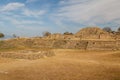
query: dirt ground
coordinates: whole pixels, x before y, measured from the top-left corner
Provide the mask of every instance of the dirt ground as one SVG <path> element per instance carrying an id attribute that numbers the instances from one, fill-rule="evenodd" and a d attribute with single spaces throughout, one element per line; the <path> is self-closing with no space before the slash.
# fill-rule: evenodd
<path id="1" fill-rule="evenodd" d="M 36 60 L 15 59 L 1 58 L 0 59 L 0 80 L 120 80 L 120 51 L 89 51 L 71 50 L 66 50 L 58 49 L 60 50 L 55 50 L 56 56 L 47 58 L 44 58 Z"/>

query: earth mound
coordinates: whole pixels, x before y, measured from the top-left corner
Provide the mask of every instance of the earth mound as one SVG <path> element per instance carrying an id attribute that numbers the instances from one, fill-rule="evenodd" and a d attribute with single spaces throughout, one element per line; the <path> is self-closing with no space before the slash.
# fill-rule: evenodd
<path id="1" fill-rule="evenodd" d="M 112 39 L 112 36 L 110 35 L 111 34 L 97 27 L 86 27 L 88 28 L 84 28 L 79 31 L 75 34 L 75 36 L 81 39 L 103 39 L 101 40 L 108 39 Z"/>

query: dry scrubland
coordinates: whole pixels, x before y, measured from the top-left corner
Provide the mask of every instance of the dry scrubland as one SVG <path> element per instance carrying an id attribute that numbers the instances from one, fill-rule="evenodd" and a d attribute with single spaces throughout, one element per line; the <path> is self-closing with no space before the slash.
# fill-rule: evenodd
<path id="1" fill-rule="evenodd" d="M 0 58 L 0 80 L 120 80 L 120 51 L 83 51 L 71 49 L 54 49 L 56 56 L 51 57 L 47 58 L 43 58 L 35 60 L 21 59 L 4 58 Z"/>

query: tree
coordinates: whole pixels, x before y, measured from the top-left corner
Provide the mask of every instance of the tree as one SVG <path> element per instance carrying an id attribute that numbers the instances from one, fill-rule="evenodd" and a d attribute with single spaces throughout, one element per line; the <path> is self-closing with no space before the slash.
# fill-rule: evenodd
<path id="1" fill-rule="evenodd" d="M 73 35 L 73 33 L 67 32 L 62 33 L 65 35 Z"/>
<path id="2" fill-rule="evenodd" d="M 117 31 L 120 32 L 120 26 Z"/>
<path id="3" fill-rule="evenodd" d="M 103 30 L 108 32 L 112 32 L 112 29 L 109 27 L 104 27 Z"/>
<path id="4" fill-rule="evenodd" d="M 2 33 L 0 33 L 0 38 L 4 37 L 4 34 Z"/>
<path id="5" fill-rule="evenodd" d="M 45 32 L 43 32 L 43 36 L 46 37 L 51 35 L 51 33 L 47 31 Z"/>
<path id="6" fill-rule="evenodd" d="M 15 39 L 17 37 L 14 33 L 13 36 Z"/>

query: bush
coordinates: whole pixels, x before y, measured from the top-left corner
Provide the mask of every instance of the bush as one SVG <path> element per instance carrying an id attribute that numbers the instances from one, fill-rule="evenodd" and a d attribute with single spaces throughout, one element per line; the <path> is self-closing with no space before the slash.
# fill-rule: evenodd
<path id="1" fill-rule="evenodd" d="M 109 27 L 104 27 L 103 30 L 107 32 L 112 32 L 112 29 Z"/>
<path id="2" fill-rule="evenodd" d="M 43 36 L 46 37 L 51 35 L 51 33 L 47 31 L 45 32 L 43 32 Z"/>
<path id="3" fill-rule="evenodd" d="M 117 31 L 120 32 L 120 26 Z"/>
<path id="4" fill-rule="evenodd" d="M 2 33 L 0 33 L 0 38 L 4 37 L 4 34 Z"/>
<path id="5" fill-rule="evenodd" d="M 64 35 L 73 35 L 73 33 L 68 32 L 64 32 Z"/>

